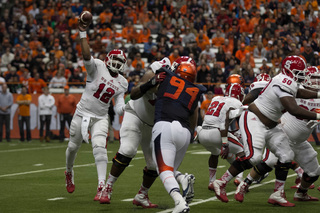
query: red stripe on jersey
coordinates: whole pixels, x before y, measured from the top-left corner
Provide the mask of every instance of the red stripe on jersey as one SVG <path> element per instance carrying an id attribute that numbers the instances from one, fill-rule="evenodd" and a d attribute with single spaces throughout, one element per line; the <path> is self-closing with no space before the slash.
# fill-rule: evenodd
<path id="1" fill-rule="evenodd" d="M 233 138 L 229 137 L 228 136 L 228 141 L 234 144 L 243 148 L 243 145 L 238 141 Z"/>
<path id="2" fill-rule="evenodd" d="M 248 121 L 247 122 L 248 111 L 246 111 L 244 117 L 244 124 L 245 132 L 247 139 L 246 141 L 248 145 L 249 149 L 249 153 L 251 153 L 245 158 L 249 159 L 253 156 L 254 152 L 252 141 L 252 136 L 249 130 L 247 123 Z"/>
<path id="3" fill-rule="evenodd" d="M 268 149 L 266 149 L 266 151 L 265 158 L 263 160 L 264 162 L 269 158 L 270 154 L 270 150 Z"/>

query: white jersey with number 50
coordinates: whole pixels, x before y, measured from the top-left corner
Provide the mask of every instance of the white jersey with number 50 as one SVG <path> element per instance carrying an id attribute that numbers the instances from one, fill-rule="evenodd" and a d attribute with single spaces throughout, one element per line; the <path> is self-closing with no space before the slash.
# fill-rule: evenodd
<path id="1" fill-rule="evenodd" d="M 235 109 L 239 109 L 242 105 L 242 104 L 238 99 L 231 97 L 215 96 L 212 100 L 208 108 L 206 115 L 204 116 L 204 120 L 202 126 L 210 126 L 218 128 L 221 130 L 225 130 L 225 123 L 227 111 L 231 108 Z"/>
<path id="2" fill-rule="evenodd" d="M 280 73 L 272 79 L 266 87 L 262 90 L 260 95 L 259 96 L 254 102 L 262 114 L 270 119 L 275 122 L 278 122 L 283 113 L 284 108 L 282 104 L 281 103 L 280 98 L 287 96 L 289 96 L 296 97 L 296 96 L 298 89 L 298 84 L 291 78 L 285 75 Z"/>
<path id="3" fill-rule="evenodd" d="M 82 95 L 81 99 L 77 106 L 77 113 L 82 116 L 86 116 L 103 119 L 108 117 L 108 110 L 113 97 L 115 99 L 115 109 L 124 106 L 124 94 L 127 90 L 128 84 L 127 80 L 120 74 L 115 78 L 111 76 L 104 62 L 98 59 L 91 57 L 91 61 L 84 61 L 84 64 L 87 71 L 87 80 L 85 90 Z"/>

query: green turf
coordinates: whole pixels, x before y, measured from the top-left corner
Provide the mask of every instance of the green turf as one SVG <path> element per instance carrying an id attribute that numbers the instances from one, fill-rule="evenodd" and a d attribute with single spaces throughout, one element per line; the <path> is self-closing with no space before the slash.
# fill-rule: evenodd
<path id="1" fill-rule="evenodd" d="M 91 145 L 83 144 L 76 159 L 75 178 L 76 190 L 71 194 L 67 193 L 64 180 L 65 152 L 67 144 L 56 141 L 49 143 L 40 143 L 37 139 L 29 143 L 21 143 L 17 141 L 0 143 L 0 213 L 9 212 L 122 212 L 172 212 L 166 210 L 174 207 L 174 203 L 165 190 L 160 180 L 156 180 L 149 193 L 150 200 L 159 205 L 159 209 L 145 209 L 132 205 L 132 201 L 123 201 L 133 198 L 139 189 L 142 179 L 142 170 L 145 164 L 141 150 L 132 161 L 130 165 L 119 178 L 115 185 L 110 205 L 103 205 L 93 201 L 96 192 L 97 182 L 97 176 L 93 158 Z M 296 202 L 296 208 L 286 208 L 273 206 L 267 203 L 268 197 L 272 193 L 274 176 L 273 171 L 263 183 L 254 188 L 246 195 L 244 203 L 239 203 L 234 200 L 233 195 L 229 195 L 230 203 L 224 203 L 217 201 L 213 193 L 207 189 L 208 181 L 208 170 L 207 163 L 209 154 L 201 153 L 206 150 L 200 144 L 191 144 L 179 171 L 192 173 L 196 176 L 195 197 L 190 206 L 192 212 L 275 212 L 306 212 L 310 213 L 319 212 L 320 202 Z M 289 201 L 293 202 L 293 196 L 294 190 L 289 187 L 294 184 L 295 177 L 294 172 L 290 171 L 285 189 Z M 119 148 L 119 143 L 108 144 L 108 157 L 110 161 Z M 224 167 L 218 169 L 217 177 L 221 176 L 228 166 L 226 161 L 220 160 L 219 165 Z M 309 191 L 309 195 L 320 197 L 320 192 L 315 189 Z M 237 188 L 232 184 L 228 184 L 227 192 L 232 192 Z M 54 198 L 64 198 L 59 200 L 49 201 Z M 320 183 L 319 179 L 316 183 L 317 188 Z M 109 162 L 108 167 L 108 173 L 111 166 Z M 314 148 L 319 152 L 319 147 Z"/>

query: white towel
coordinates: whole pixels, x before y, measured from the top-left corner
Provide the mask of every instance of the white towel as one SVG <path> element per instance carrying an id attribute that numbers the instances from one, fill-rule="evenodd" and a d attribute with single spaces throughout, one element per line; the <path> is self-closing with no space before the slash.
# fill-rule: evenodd
<path id="1" fill-rule="evenodd" d="M 83 117 L 82 119 L 81 128 L 81 132 L 83 139 L 86 143 L 89 143 L 89 136 L 88 129 L 90 122 L 90 117 Z"/>

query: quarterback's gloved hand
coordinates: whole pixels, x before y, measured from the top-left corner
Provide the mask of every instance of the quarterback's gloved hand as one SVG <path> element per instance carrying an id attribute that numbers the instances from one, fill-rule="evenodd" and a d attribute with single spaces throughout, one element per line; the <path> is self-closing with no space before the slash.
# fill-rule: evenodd
<path id="1" fill-rule="evenodd" d="M 229 152 L 229 144 L 227 143 L 223 144 L 222 143 L 221 151 L 220 155 L 222 159 L 227 159 Z"/>
<path id="2" fill-rule="evenodd" d="M 144 94 L 150 89 L 158 84 L 164 80 L 166 76 L 166 72 L 161 72 L 157 74 L 153 77 L 147 82 L 141 85 L 140 88 L 141 93 Z"/>

